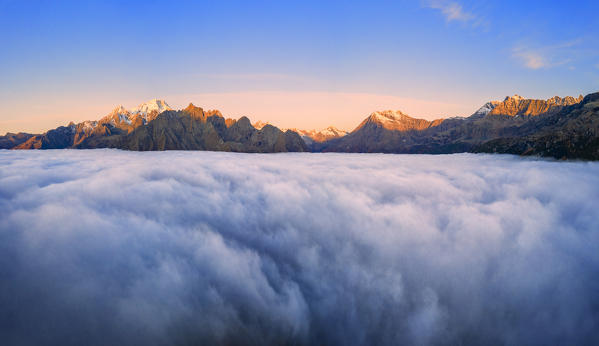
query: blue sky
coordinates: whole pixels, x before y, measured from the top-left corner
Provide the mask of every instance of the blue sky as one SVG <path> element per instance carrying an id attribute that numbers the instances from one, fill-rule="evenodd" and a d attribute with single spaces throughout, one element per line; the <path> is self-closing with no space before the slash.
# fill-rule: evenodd
<path id="1" fill-rule="evenodd" d="M 533 98 L 585 94 L 599 90 L 599 1 L 589 1 L 348 1 L 0 1 L 0 132 L 21 130 L 40 131 L 72 120 L 97 119 L 119 104 L 132 107 L 151 98 L 163 98 L 177 109 L 191 102 L 207 108 L 219 108 L 232 117 L 247 115 L 253 120 L 267 120 L 284 127 L 319 127 L 331 124 L 350 129 L 371 111 L 386 108 L 400 109 L 414 116 L 429 118 L 470 114 L 484 102 L 516 93 Z"/>

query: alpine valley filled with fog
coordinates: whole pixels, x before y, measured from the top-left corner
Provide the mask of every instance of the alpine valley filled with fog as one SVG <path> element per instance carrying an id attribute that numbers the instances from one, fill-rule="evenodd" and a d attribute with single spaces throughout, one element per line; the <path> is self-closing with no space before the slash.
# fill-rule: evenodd
<path id="1" fill-rule="evenodd" d="M 469 154 L 435 155 L 343 154 L 286 153 L 280 154 L 247 154 L 188 151 L 141 152 L 100 150 L 0 151 L 0 304 L 2 311 L 0 334 L 7 345 L 79 344 L 253 344 L 420 345 L 424 344 L 539 345 L 553 344 L 592 345 L 599 343 L 599 258 L 598 245 L 599 163 L 549 161 L 501 155 Z"/>

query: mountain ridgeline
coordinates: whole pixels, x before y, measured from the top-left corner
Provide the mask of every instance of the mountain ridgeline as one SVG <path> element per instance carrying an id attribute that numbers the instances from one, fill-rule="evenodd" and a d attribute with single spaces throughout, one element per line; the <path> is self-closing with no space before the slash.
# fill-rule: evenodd
<path id="1" fill-rule="evenodd" d="M 22 133 L 0 136 L 0 148 L 13 149 L 96 148 L 117 148 L 129 150 L 204 150 L 264 153 L 277 152 L 300 152 L 421 153 L 436 154 L 466 152 L 485 153 L 504 153 L 572 159 L 599 160 L 599 92 L 583 97 L 554 97 L 547 100 L 526 99 L 516 95 L 503 100 L 488 102 L 469 117 L 444 118 L 431 121 L 413 118 L 399 111 L 373 112 L 350 133 L 332 127 L 319 131 L 290 129 L 283 131 L 272 125 L 259 122 L 252 125 L 248 118 L 225 119 L 219 111 L 206 111 L 191 104 L 183 110 L 173 110 L 164 101 L 153 100 L 129 111 L 120 106 L 98 121 L 90 121 L 59 127 L 40 135 Z"/>
<path id="2" fill-rule="evenodd" d="M 525 99 L 519 96 L 507 97 L 502 102 L 494 101 L 485 104 L 470 117 L 438 119 L 432 121 L 412 118 L 398 111 L 374 112 L 361 123 L 356 129 L 346 136 L 328 141 L 322 146 L 321 150 L 335 152 L 427 153 L 492 152 L 572 158 L 599 159 L 598 147 L 593 145 L 593 140 L 597 138 L 599 114 L 596 107 L 596 102 L 599 92 L 584 97 L 575 98 L 571 97 L 562 98 L 556 97 L 546 100 L 535 100 Z M 552 134 L 560 139 L 549 144 L 531 143 Z M 563 131 L 568 128 L 568 135 Z"/>
<path id="3" fill-rule="evenodd" d="M 77 124 L 72 123 L 66 126 L 62 126 L 40 135 L 8 134 L 0 142 L 8 144 L 3 148 L 24 149 L 101 148 L 115 148 L 141 151 L 164 150 L 205 150 L 262 153 L 298 151 L 308 151 L 307 146 L 298 134 L 292 131 L 283 132 L 274 126 L 268 125 L 259 130 L 253 127 L 248 118 L 242 116 L 239 120 L 225 119 L 219 111 L 206 111 L 191 104 L 187 108 L 177 111 L 173 110 L 161 100 L 153 100 L 132 111 L 127 111 L 121 105 L 99 121 L 87 121 Z"/>

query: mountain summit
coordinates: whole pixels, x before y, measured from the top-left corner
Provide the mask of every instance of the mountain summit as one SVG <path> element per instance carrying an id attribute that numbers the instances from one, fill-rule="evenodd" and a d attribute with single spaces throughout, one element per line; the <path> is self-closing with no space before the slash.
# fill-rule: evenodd
<path id="1" fill-rule="evenodd" d="M 385 111 L 379 111 L 371 113 L 354 131 L 364 128 L 373 127 L 375 128 L 380 127 L 389 130 L 403 131 L 414 130 L 422 130 L 431 126 L 432 122 L 427 120 L 414 118 L 407 115 L 398 110 L 394 111 L 390 109 Z"/>

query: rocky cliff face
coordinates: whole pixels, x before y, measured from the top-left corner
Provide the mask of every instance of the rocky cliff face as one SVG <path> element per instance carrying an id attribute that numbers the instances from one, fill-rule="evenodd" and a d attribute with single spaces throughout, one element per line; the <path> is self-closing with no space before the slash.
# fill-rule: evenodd
<path id="1" fill-rule="evenodd" d="M 25 133 L 19 132 L 21 133 L 8 133 L 4 136 L 0 136 L 0 149 L 10 149 L 21 144 L 25 142 L 36 135 L 32 134 Z"/>

